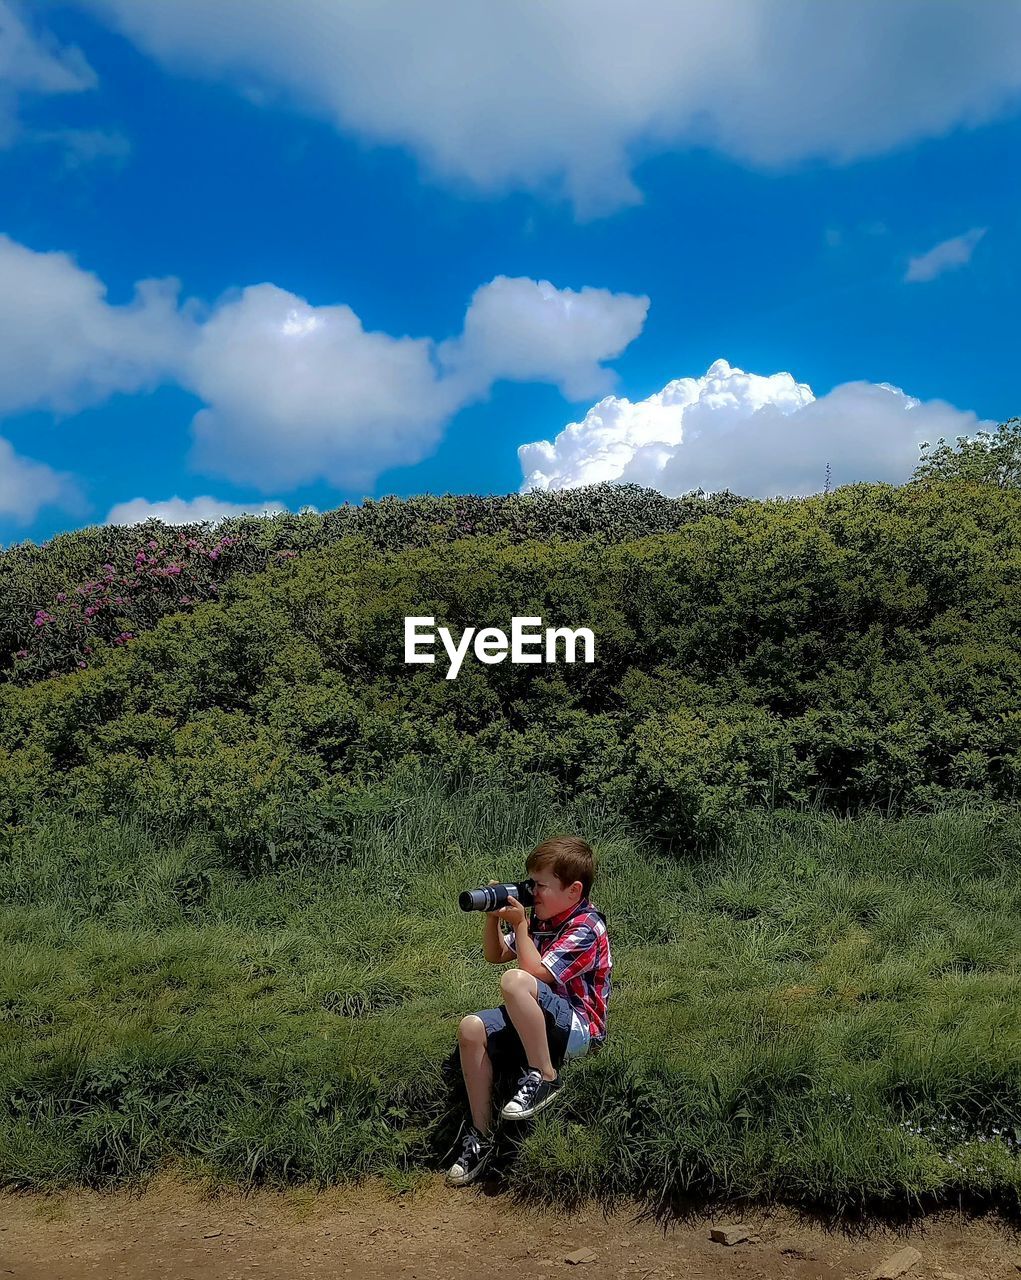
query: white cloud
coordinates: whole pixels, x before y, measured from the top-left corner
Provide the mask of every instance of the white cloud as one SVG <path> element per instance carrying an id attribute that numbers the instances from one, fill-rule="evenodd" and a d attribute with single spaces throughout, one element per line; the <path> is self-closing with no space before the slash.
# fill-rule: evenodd
<path id="1" fill-rule="evenodd" d="M 158 384 L 180 366 L 193 329 L 188 313 L 178 309 L 176 280 L 139 281 L 132 303 L 114 307 L 105 301 L 106 286 L 94 275 L 78 267 L 70 256 L 62 252 L 38 253 L 0 234 L 0 414 L 41 406 L 66 414 L 99 402 L 116 392 L 133 392 Z"/>
<path id="2" fill-rule="evenodd" d="M 566 399 L 578 400 L 605 392 L 614 384 L 615 375 L 599 363 L 618 355 L 642 332 L 650 299 L 596 288 L 558 290 L 550 282 L 500 276 L 476 291 L 466 314 L 462 337 L 440 346 L 440 361 L 482 387 L 500 379 L 557 383 Z"/>
<path id="3" fill-rule="evenodd" d="M 207 0 L 141 4 L 136 0 L 80 0 L 168 66 L 232 82 L 254 102 L 289 102 L 368 141 L 407 147 L 437 177 L 490 194 L 515 187 L 566 194 L 586 216 L 641 199 L 630 175 L 636 156 L 683 147 L 707 147 L 768 170 L 815 158 L 842 163 L 989 120 L 1017 104 L 1021 81 L 1021 6 L 957 0 L 826 0 L 717 0 L 712 6 L 697 0 L 560 0 L 552 5 L 520 0 L 481 6 L 474 0 L 375 0 L 371 5 L 320 0 L 217 0 L 217 22 L 209 23 Z"/>
<path id="4" fill-rule="evenodd" d="M 262 488 L 291 487 L 320 477 L 344 487 L 370 486 L 381 471 L 393 465 L 413 465 L 435 450 L 447 421 L 464 405 L 487 394 L 493 382 L 500 378 L 558 383 L 571 398 L 611 377 L 599 362 L 620 352 L 641 330 L 649 300 L 596 289 L 558 290 L 548 282 L 500 277 L 477 290 L 467 310 L 462 336 L 437 345 L 431 338 L 397 337 L 364 329 L 357 315 L 347 306 L 316 306 L 271 284 L 256 285 L 221 303 L 203 326 L 182 378 L 209 406 L 195 415 L 195 468 Z"/>
<path id="5" fill-rule="evenodd" d="M 969 262 L 976 246 L 986 233 L 987 228 L 973 228 L 962 235 L 943 241 L 924 254 L 911 257 L 906 273 L 904 277 L 905 282 L 927 282 L 949 270 L 961 267 Z"/>
<path id="6" fill-rule="evenodd" d="M 267 516 L 286 511 L 287 507 L 279 501 L 240 503 L 222 501 L 210 496 L 200 496 L 187 500 L 175 496 L 167 500 L 151 502 L 141 497 L 117 504 L 109 512 L 104 523 L 119 525 L 134 525 L 156 517 L 169 525 L 180 525 L 210 521 L 215 524 L 226 518 L 248 515 Z"/>
<path id="7" fill-rule="evenodd" d="M 194 466 L 198 469 L 262 488 L 291 487 L 320 476 L 340 485 L 369 485 L 386 466 L 419 461 L 438 444 L 444 423 L 459 405 L 454 387 L 439 378 L 431 341 L 366 331 L 349 306 L 312 307 L 302 299 L 271 284 L 259 284 L 220 304 L 206 323 L 182 378 L 208 405 L 195 416 Z"/>
<path id="8" fill-rule="evenodd" d="M 30 524 L 44 506 L 55 506 L 81 514 L 86 510 L 84 500 L 72 476 L 58 472 L 45 464 L 18 454 L 6 439 L 0 438 L 0 515 L 24 524 Z"/>
<path id="9" fill-rule="evenodd" d="M 888 383 L 847 382 L 817 400 L 810 389 L 784 372 L 765 377 L 749 374 L 718 359 L 702 378 L 678 379 L 640 403 L 609 396 L 591 408 L 582 422 L 569 424 L 554 440 L 521 445 L 518 454 L 525 477 L 521 490 L 569 488 L 599 481 L 633 481 L 675 496 L 700 488 L 710 493 L 726 489 L 750 497 L 809 494 L 823 490 L 828 463 L 833 486 L 859 481 L 905 482 L 918 461 L 920 442 L 969 434 L 991 425 L 942 401 L 921 402 Z"/>
<path id="10" fill-rule="evenodd" d="M 18 111 L 19 103 L 26 95 L 47 95 L 82 91 L 95 87 L 97 77 L 79 50 L 74 47 L 62 48 L 44 33 L 33 33 L 9 0 L 0 0 L 0 146 L 7 146 L 16 140 L 19 132 Z"/>
<path id="11" fill-rule="evenodd" d="M 345 487 L 369 486 L 387 466 L 415 464 L 435 448 L 450 417 L 465 405 L 488 394 L 496 379 L 546 381 L 562 387 L 569 398 L 599 392 L 613 377 L 601 363 L 617 354 L 642 330 L 649 300 L 592 288 L 557 290 L 550 282 L 498 277 L 474 292 L 460 336 L 444 342 L 368 331 L 347 305 L 317 306 L 268 282 L 233 291 L 210 308 L 179 302 L 177 281 L 139 281 L 130 305 L 110 306 L 103 282 L 63 253 L 37 253 L 0 234 L 0 415 L 38 406 L 68 414 L 119 392 L 138 392 L 170 380 L 195 393 L 206 405 L 194 416 L 194 467 L 269 492 L 321 478 Z"/>

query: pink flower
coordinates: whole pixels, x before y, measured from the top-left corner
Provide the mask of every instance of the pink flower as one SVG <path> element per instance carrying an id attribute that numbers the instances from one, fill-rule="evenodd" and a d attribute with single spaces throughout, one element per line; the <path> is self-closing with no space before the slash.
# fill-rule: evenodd
<path id="1" fill-rule="evenodd" d="M 40 627 L 53 620 L 52 616 L 45 611 L 41 609 L 37 611 L 33 621 L 33 626 Z"/>
<path id="2" fill-rule="evenodd" d="M 218 559 L 220 553 L 218 549 L 215 548 L 209 552 L 209 558 L 213 560 Z"/>
<path id="3" fill-rule="evenodd" d="M 171 575 L 176 575 L 180 574 L 181 570 L 181 566 L 177 564 L 170 564 L 167 569 L 166 572 Z"/>
<path id="4" fill-rule="evenodd" d="M 15 658 L 24 658 L 28 656 L 28 649 L 21 649 L 15 652 Z"/>
<path id="5" fill-rule="evenodd" d="M 152 550 L 158 550 L 159 548 L 157 541 L 151 539 L 146 545 Z"/>
<path id="6" fill-rule="evenodd" d="M 63 592 L 58 592 L 55 598 L 58 603 L 62 603 L 66 601 L 66 594 Z"/>
<path id="7" fill-rule="evenodd" d="M 136 568 L 139 567 L 147 562 L 147 558 L 144 551 L 139 551 L 136 555 L 134 564 L 135 563 Z"/>
<path id="8" fill-rule="evenodd" d="M 84 611 L 84 615 L 87 619 L 93 617 L 99 610 L 99 606 L 93 605 L 88 607 Z"/>

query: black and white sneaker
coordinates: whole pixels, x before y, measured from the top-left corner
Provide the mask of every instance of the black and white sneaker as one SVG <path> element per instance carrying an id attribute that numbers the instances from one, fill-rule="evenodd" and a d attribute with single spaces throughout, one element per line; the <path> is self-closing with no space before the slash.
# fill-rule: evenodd
<path id="1" fill-rule="evenodd" d="M 473 1126 L 469 1126 L 464 1137 L 461 1152 L 457 1160 L 447 1173 L 447 1180 L 451 1185 L 462 1186 L 470 1184 L 482 1173 L 494 1150 L 494 1142 L 491 1136 L 487 1137 L 479 1133 Z"/>
<path id="2" fill-rule="evenodd" d="M 503 1118 L 516 1120 L 530 1118 L 554 1101 L 561 1086 L 560 1074 L 551 1081 L 544 1080 L 540 1070 L 531 1068 L 519 1081 L 517 1091 L 503 1108 L 501 1114 Z"/>

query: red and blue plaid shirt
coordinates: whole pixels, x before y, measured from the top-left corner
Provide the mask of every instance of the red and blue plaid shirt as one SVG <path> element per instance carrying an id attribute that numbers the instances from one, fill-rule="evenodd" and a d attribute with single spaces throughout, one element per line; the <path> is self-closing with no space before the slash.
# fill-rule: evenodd
<path id="1" fill-rule="evenodd" d="M 612 961 L 605 918 L 585 899 L 576 907 L 546 921 L 530 918 L 529 930 L 543 963 L 555 980 L 550 989 L 566 999 L 588 1028 L 593 1043 L 602 1043 L 606 1037 L 606 1011 L 611 988 Z M 510 950 L 516 951 L 516 940 L 512 930 L 503 937 Z"/>

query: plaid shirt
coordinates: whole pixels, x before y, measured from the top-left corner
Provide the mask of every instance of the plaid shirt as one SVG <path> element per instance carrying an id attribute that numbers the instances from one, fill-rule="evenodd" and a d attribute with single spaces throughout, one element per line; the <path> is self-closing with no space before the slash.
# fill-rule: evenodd
<path id="1" fill-rule="evenodd" d="M 606 1010 L 611 988 L 612 961 L 605 919 L 585 898 L 577 908 L 544 922 L 530 917 L 529 930 L 543 963 L 555 979 L 551 990 L 566 999 L 588 1028 L 593 1043 L 603 1043 L 606 1038 Z M 516 953 L 516 939 L 513 930 L 502 936 L 509 949 Z"/>

